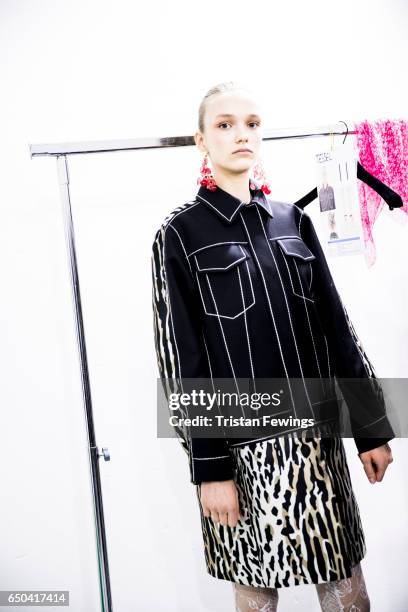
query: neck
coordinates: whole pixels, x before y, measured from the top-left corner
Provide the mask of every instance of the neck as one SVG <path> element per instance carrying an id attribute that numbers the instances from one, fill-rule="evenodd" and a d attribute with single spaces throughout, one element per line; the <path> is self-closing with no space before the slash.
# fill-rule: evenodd
<path id="1" fill-rule="evenodd" d="M 217 173 L 213 173 L 215 181 L 219 187 L 245 203 L 249 203 L 251 200 L 251 195 L 249 187 L 249 181 L 250 175 L 249 170 L 238 174 L 227 174 L 217 169 Z"/>

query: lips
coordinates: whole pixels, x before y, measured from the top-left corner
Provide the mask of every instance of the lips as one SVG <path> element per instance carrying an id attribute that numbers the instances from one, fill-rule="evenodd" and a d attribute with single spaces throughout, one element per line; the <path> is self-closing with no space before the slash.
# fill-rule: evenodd
<path id="1" fill-rule="evenodd" d="M 241 149 L 239 150 L 233 152 L 235 153 L 252 153 L 252 151 L 248 149 Z"/>

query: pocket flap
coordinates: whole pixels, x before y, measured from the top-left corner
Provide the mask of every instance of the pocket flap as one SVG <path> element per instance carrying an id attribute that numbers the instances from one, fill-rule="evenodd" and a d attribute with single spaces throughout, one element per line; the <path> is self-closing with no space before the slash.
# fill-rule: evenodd
<path id="1" fill-rule="evenodd" d="M 223 244 L 212 246 L 201 251 L 194 255 L 198 271 L 200 272 L 215 271 L 226 271 L 237 265 L 249 257 L 240 245 L 236 244 Z"/>
<path id="2" fill-rule="evenodd" d="M 285 253 L 286 255 L 290 255 L 301 259 L 305 261 L 310 261 L 316 258 L 301 238 L 284 238 L 282 239 L 277 239 L 277 241 Z"/>

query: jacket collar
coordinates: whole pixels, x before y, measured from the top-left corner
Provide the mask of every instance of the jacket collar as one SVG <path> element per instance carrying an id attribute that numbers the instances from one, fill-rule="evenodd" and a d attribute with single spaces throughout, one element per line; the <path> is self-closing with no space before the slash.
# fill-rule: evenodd
<path id="1" fill-rule="evenodd" d="M 233 195 L 217 186 L 216 191 L 210 191 L 204 186 L 200 186 L 196 198 L 202 202 L 228 222 L 232 222 L 240 210 L 247 205 Z M 251 201 L 263 207 L 270 216 L 273 217 L 272 206 L 271 200 L 267 198 L 259 186 L 255 182 L 256 188 L 250 190 L 251 196 Z"/>

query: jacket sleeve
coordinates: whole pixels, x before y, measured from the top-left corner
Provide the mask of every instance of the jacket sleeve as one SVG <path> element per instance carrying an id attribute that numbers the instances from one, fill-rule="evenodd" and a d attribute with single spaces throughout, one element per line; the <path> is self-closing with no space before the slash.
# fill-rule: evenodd
<path id="1" fill-rule="evenodd" d="M 171 391 L 183 389 L 182 379 L 195 378 L 212 378 L 199 312 L 196 288 L 192 271 L 179 231 L 170 222 L 158 230 L 153 243 L 152 264 L 153 290 L 152 294 L 155 344 L 159 373 L 167 400 Z M 204 481 L 218 481 L 233 479 L 233 462 L 226 438 L 204 438 L 191 436 L 188 428 L 175 428 L 177 436 L 189 458 L 190 477 L 192 484 L 199 484 Z"/>
<path id="2" fill-rule="evenodd" d="M 320 322 L 330 348 L 334 363 L 334 374 L 348 408 L 353 436 L 359 453 L 379 447 L 395 437 L 394 432 L 387 417 L 383 392 L 374 370 L 355 331 L 346 309 L 335 286 L 326 258 L 310 216 L 303 211 L 299 223 L 299 232 L 302 239 L 316 257 L 312 264 L 313 268 L 312 296 L 314 300 Z"/>

